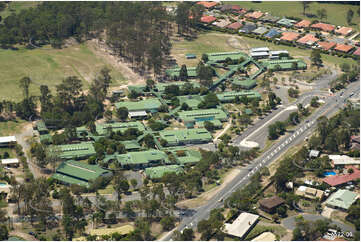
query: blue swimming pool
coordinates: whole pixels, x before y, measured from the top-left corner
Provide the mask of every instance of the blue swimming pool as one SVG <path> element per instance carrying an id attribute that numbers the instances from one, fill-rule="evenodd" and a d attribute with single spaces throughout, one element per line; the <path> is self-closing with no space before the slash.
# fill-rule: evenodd
<path id="1" fill-rule="evenodd" d="M 324 172 L 324 176 L 331 176 L 336 175 L 336 172 L 332 171 L 326 171 L 328 172 Z"/>

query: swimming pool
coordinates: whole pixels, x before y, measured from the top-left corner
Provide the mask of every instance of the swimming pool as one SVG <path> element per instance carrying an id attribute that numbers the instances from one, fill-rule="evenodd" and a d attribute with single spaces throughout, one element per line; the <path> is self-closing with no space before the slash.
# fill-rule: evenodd
<path id="1" fill-rule="evenodd" d="M 331 176 L 336 175 L 336 172 L 332 171 L 327 171 L 326 173 L 325 171 L 323 175 L 326 176 Z"/>

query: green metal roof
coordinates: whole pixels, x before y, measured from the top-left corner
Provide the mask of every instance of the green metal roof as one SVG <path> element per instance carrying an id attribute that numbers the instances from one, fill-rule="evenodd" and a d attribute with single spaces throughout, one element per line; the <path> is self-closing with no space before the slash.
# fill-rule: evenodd
<path id="1" fill-rule="evenodd" d="M 283 25 L 288 27 L 292 27 L 296 22 L 297 21 L 285 18 L 280 19 L 278 22 L 277 20 L 277 24 Z"/>
<path id="2" fill-rule="evenodd" d="M 307 68 L 307 64 L 302 60 L 298 59 L 289 59 L 287 60 L 281 60 L 263 61 L 262 64 L 267 67 L 266 68 L 271 70 L 275 70 L 277 65 L 279 65 L 282 71 L 283 70 L 287 70 L 292 69 L 292 65 L 293 63 L 297 63 L 297 69 L 305 69 Z"/>
<path id="3" fill-rule="evenodd" d="M 116 108 L 125 107 L 129 110 L 127 111 L 144 111 L 142 110 L 149 111 L 153 111 L 159 109 L 160 105 L 161 107 L 161 102 L 156 98 L 148 98 L 150 99 L 146 99 L 134 102 L 129 101 L 119 102 L 115 103 Z"/>
<path id="4" fill-rule="evenodd" d="M 235 79 L 232 82 L 232 84 L 240 86 L 242 88 L 246 89 L 250 89 L 256 86 L 257 84 L 256 80 L 248 79 L 241 80 Z"/>
<path id="5" fill-rule="evenodd" d="M 142 165 L 150 163 L 162 162 L 163 161 L 167 162 L 168 158 L 166 154 L 162 151 L 151 149 L 152 150 L 145 151 L 133 152 L 129 152 L 126 154 L 117 155 L 116 157 L 121 166 L 132 165 Z"/>
<path id="6" fill-rule="evenodd" d="M 228 58 L 229 58 L 233 61 L 238 60 L 241 58 L 248 58 L 248 57 L 245 53 L 239 52 L 220 52 L 216 53 L 207 53 L 209 61 L 212 62 L 223 62 Z"/>
<path id="7" fill-rule="evenodd" d="M 99 135 L 104 135 L 106 134 L 109 127 L 111 127 L 114 132 L 120 131 L 123 132 L 128 129 L 130 128 L 134 128 L 139 130 L 140 131 L 145 131 L 145 128 L 142 122 L 136 121 L 134 122 L 119 122 L 111 123 L 97 124 L 96 126 L 96 130 Z"/>
<path id="8" fill-rule="evenodd" d="M 46 140 L 50 142 L 52 142 L 52 136 L 49 134 L 43 134 L 39 136 L 40 141 L 43 142 L 41 141 L 46 141 Z"/>
<path id="9" fill-rule="evenodd" d="M 171 77 L 179 77 L 181 68 L 171 68 L 173 69 L 168 69 L 165 71 L 166 75 L 170 76 Z M 187 67 L 187 73 L 188 77 L 196 77 L 197 75 L 196 67 Z"/>
<path id="10" fill-rule="evenodd" d="M 39 120 L 36 124 L 36 127 L 39 132 L 45 131 L 49 131 L 48 130 L 46 126 L 44 121 L 43 120 Z"/>
<path id="11" fill-rule="evenodd" d="M 135 140 L 131 140 L 129 141 L 121 141 L 120 143 L 124 145 L 126 150 L 132 150 L 139 149 L 141 148 L 140 144 L 136 141 Z"/>
<path id="12" fill-rule="evenodd" d="M 156 167 L 146 168 L 145 171 L 146 176 L 150 178 L 151 179 L 159 179 L 163 177 L 166 173 L 174 173 L 179 174 L 184 172 L 183 168 L 181 166 L 177 165 L 168 165 L 166 166 L 160 166 Z"/>
<path id="13" fill-rule="evenodd" d="M 247 108 L 243 110 L 243 113 L 249 115 L 251 115 L 253 112 L 251 109 Z"/>
<path id="14" fill-rule="evenodd" d="M 175 85 L 179 87 L 180 88 L 184 86 L 184 85 L 188 83 L 188 84 L 192 84 L 194 88 L 195 87 L 200 87 L 200 84 L 197 82 L 188 82 L 176 81 L 178 82 L 173 82 L 159 83 L 155 84 L 155 86 L 159 92 L 164 92 L 166 87 L 168 86 Z"/>
<path id="15" fill-rule="evenodd" d="M 186 103 L 187 105 L 193 109 L 198 109 L 198 105 L 202 102 L 203 98 L 202 96 L 196 95 L 187 95 L 183 96 L 179 96 L 177 97 L 179 101 L 180 105 L 183 105 L 181 104 Z"/>
<path id="16" fill-rule="evenodd" d="M 211 120 L 208 122 L 211 122 L 214 126 L 219 128 L 222 127 L 222 122 L 216 119 L 215 120 Z M 198 121 L 200 122 L 196 122 L 196 124 L 198 127 L 199 128 L 203 128 L 204 126 L 205 121 Z"/>
<path id="17" fill-rule="evenodd" d="M 76 144 L 56 145 L 51 147 L 50 149 L 52 149 L 55 151 L 59 152 L 59 154 L 60 158 L 65 159 L 75 159 L 86 158 L 88 157 L 96 154 L 95 150 L 93 146 L 93 142 L 81 142 L 83 143 Z"/>
<path id="18" fill-rule="evenodd" d="M 235 97 L 247 96 L 247 98 L 261 98 L 261 96 L 258 92 L 254 91 L 252 91 L 246 90 L 248 91 L 232 92 L 225 92 L 218 94 L 217 95 L 218 99 L 222 102 L 228 101 L 232 101 L 236 98 Z"/>
<path id="19" fill-rule="evenodd" d="M 185 122 L 191 122 L 208 121 L 216 119 L 223 121 L 226 121 L 228 116 L 222 109 L 198 109 L 200 110 L 182 111 L 178 113 L 180 119 Z"/>
<path id="20" fill-rule="evenodd" d="M 344 190 L 340 189 L 333 194 L 326 200 L 326 204 L 328 205 L 342 208 L 346 210 L 357 200 L 357 193 L 352 192 L 348 190 Z"/>
<path id="21" fill-rule="evenodd" d="M 91 165 L 80 162 L 74 161 L 68 161 L 60 164 L 58 168 L 57 167 L 56 172 L 53 176 L 53 178 L 64 182 L 72 184 L 76 184 L 84 186 L 88 186 L 88 182 L 91 180 L 95 180 L 96 179 L 100 176 L 107 174 L 110 174 L 111 172 L 101 168 L 97 165 Z"/>
<path id="22" fill-rule="evenodd" d="M 212 139 L 212 135 L 206 129 L 202 128 L 198 128 L 194 129 L 190 129 L 168 130 L 164 130 L 159 132 L 161 138 L 167 141 L 169 145 L 177 145 L 182 144 L 195 143 L 211 141 Z"/>
<path id="23" fill-rule="evenodd" d="M 199 162 L 202 158 L 202 156 L 200 152 L 195 150 L 185 150 L 185 156 L 176 156 L 177 162 L 182 165 L 187 164 L 193 164 Z M 172 152 L 175 154 L 176 154 L 176 151 Z"/>

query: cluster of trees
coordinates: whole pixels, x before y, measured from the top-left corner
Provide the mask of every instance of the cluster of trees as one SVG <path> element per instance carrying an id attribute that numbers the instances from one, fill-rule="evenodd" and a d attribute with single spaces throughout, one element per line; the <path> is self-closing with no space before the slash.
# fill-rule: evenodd
<path id="1" fill-rule="evenodd" d="M 317 68 L 323 67 L 322 66 L 323 62 L 321 56 L 321 51 L 318 49 L 313 49 L 311 52 L 310 58 L 311 62 L 311 65 L 317 66 Z"/>
<path id="2" fill-rule="evenodd" d="M 346 215 L 346 220 L 350 222 L 355 226 L 356 230 L 358 230 L 356 234 L 355 235 L 355 240 L 359 240 L 360 219 L 360 199 L 359 199 L 352 205 L 351 205 L 347 212 L 348 212 L 347 217 Z"/>
<path id="3" fill-rule="evenodd" d="M 304 220 L 302 216 L 300 216 L 296 218 L 296 227 L 293 231 L 293 236 L 292 240 L 297 241 L 307 241 L 316 240 L 324 235 L 328 230 L 331 226 L 330 225 L 331 222 L 328 220 L 324 220 L 308 221 Z"/>
<path id="4" fill-rule="evenodd" d="M 170 85 L 165 88 L 164 94 L 166 99 L 170 99 L 172 100 L 172 105 L 175 104 L 176 104 L 177 96 L 188 95 L 195 95 L 200 93 L 203 94 L 207 92 L 208 91 L 207 89 L 203 87 L 199 88 L 200 87 L 194 87 L 192 83 L 186 83 L 180 88 L 179 86 L 175 85 Z M 179 101 L 178 103 L 177 107 L 179 105 Z M 173 103 L 174 100 L 175 103 Z"/>
<path id="5" fill-rule="evenodd" d="M 214 209 L 210 211 L 210 215 L 209 219 L 199 221 L 197 228 L 198 232 L 202 234 L 201 236 L 201 240 L 206 240 L 206 241 L 210 240 L 213 236 L 218 240 L 224 240 L 225 235 L 226 235 L 222 230 L 225 219 L 224 215 L 222 214 L 223 210 L 224 209 Z"/>
<path id="6" fill-rule="evenodd" d="M 268 130 L 269 134 L 268 137 L 270 140 L 274 140 L 278 138 L 280 136 L 284 134 L 286 130 L 286 126 L 285 122 L 277 121 L 273 124 L 269 125 Z"/>
<path id="7" fill-rule="evenodd" d="M 348 150 L 350 146 L 350 139 L 351 135 L 359 133 L 360 111 L 358 108 L 354 108 L 350 103 L 342 111 L 333 117 L 329 119 L 327 117 L 323 116 L 318 119 L 317 126 L 317 134 L 311 137 L 309 141 L 309 145 L 311 149 L 321 149 L 326 150 L 332 152 L 336 152 L 342 150 Z"/>
<path id="8" fill-rule="evenodd" d="M 299 90 L 298 89 L 290 88 L 288 90 L 288 95 L 293 98 L 297 98 L 299 94 Z"/>
<path id="9" fill-rule="evenodd" d="M 340 67 L 343 73 L 342 73 L 334 80 L 330 83 L 331 91 L 338 90 L 340 90 L 346 87 L 348 83 L 353 82 L 358 80 L 360 74 L 360 69 L 359 65 L 350 65 L 346 63 L 344 63 L 340 65 Z"/>
<path id="10" fill-rule="evenodd" d="M 178 4 L 176 12 L 175 21 L 178 27 L 178 34 L 191 34 L 192 32 L 192 28 L 196 28 L 198 23 L 199 23 L 200 19 L 203 15 L 204 10 L 204 6 L 190 2 L 183 2 Z"/>
<path id="11" fill-rule="evenodd" d="M 220 102 L 216 94 L 212 92 L 211 92 L 204 96 L 204 97 L 201 103 L 199 103 L 198 108 L 202 109 L 206 109 L 215 108 L 220 104 Z"/>
<path id="12" fill-rule="evenodd" d="M 203 86 L 208 87 L 210 87 L 213 83 L 212 79 L 215 73 L 215 71 L 211 66 L 207 65 L 204 64 L 203 61 L 200 61 L 196 69 L 197 75 L 200 80 L 200 82 Z"/>

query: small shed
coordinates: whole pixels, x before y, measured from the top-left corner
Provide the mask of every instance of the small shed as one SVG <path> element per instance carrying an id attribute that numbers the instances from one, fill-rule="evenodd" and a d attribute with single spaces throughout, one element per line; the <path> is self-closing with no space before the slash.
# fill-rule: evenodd
<path id="1" fill-rule="evenodd" d="M 319 156 L 320 152 L 321 151 L 315 150 L 310 150 L 309 154 L 309 158 L 317 158 Z"/>
<path id="2" fill-rule="evenodd" d="M 195 56 L 197 55 L 193 54 L 188 53 L 190 54 L 185 54 L 187 60 L 188 59 L 194 59 L 197 57 Z"/>
<path id="3" fill-rule="evenodd" d="M 260 207 L 260 209 L 269 213 L 274 213 L 279 206 L 283 204 L 284 204 L 285 201 L 281 198 L 277 196 L 273 196 L 273 197 L 263 199 L 259 201 Z"/>

